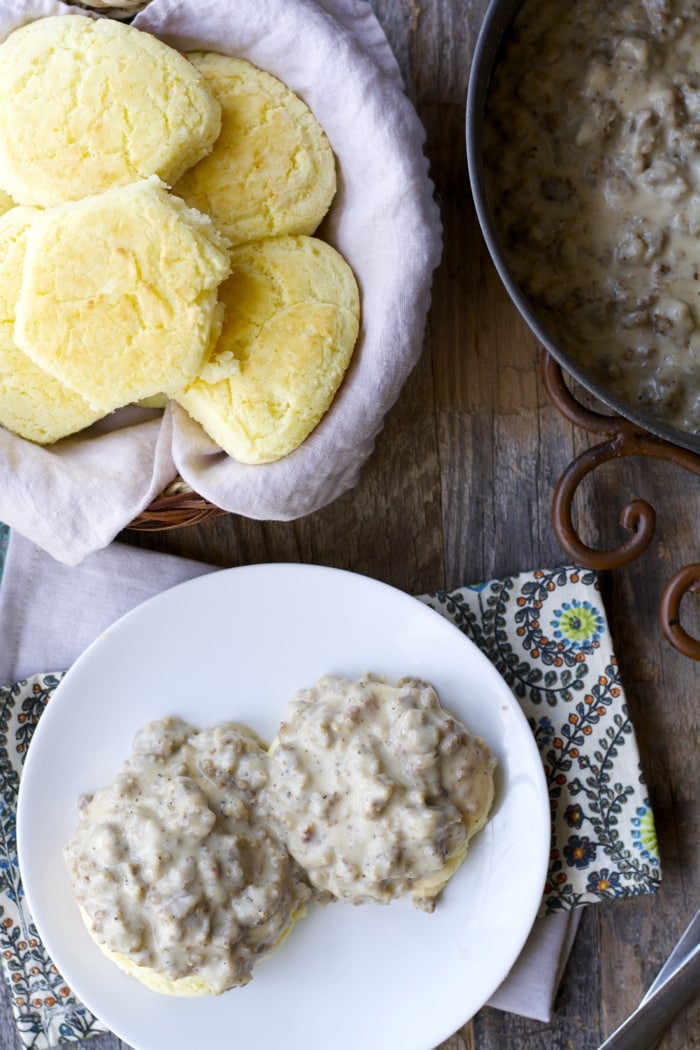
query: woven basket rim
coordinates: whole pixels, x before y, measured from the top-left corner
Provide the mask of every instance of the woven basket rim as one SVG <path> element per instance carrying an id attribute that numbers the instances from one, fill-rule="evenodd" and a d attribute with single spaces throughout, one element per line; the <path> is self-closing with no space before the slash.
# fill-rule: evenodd
<path id="1" fill-rule="evenodd" d="M 147 7 L 150 0 L 69 0 L 70 5 L 79 11 L 93 14 L 110 18 L 116 21 L 128 22 Z"/>
<path id="2" fill-rule="evenodd" d="M 228 513 L 194 491 L 178 477 L 164 492 L 153 500 L 126 528 L 138 531 L 164 531 L 199 523 L 211 517 Z M 180 491 L 169 491 L 181 486 Z"/>
<path id="3" fill-rule="evenodd" d="M 72 6 L 78 6 L 98 10 L 121 10 L 134 12 L 147 6 L 149 0 L 72 0 Z"/>

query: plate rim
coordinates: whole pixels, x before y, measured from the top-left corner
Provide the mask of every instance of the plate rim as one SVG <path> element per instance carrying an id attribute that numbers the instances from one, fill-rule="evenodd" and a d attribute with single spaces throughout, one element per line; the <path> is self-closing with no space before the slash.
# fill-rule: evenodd
<path id="1" fill-rule="evenodd" d="M 528 741 L 533 778 L 537 785 L 543 838 L 537 882 L 544 888 L 549 857 L 549 795 L 541 756 L 526 716 L 512 691 L 487 655 L 450 619 L 421 599 L 383 581 L 356 571 L 320 564 L 283 561 L 257 563 L 218 569 L 180 582 L 144 600 L 118 618 L 86 647 L 61 680 L 39 722 L 27 752 L 19 789 L 17 809 L 17 842 L 21 875 L 28 907 L 33 916 L 32 900 L 34 895 L 33 874 L 25 884 L 22 858 L 28 837 L 27 797 L 33 789 L 33 767 L 40 759 L 40 749 L 33 752 L 36 758 L 32 759 L 32 745 L 38 732 L 40 741 L 50 738 L 52 723 L 62 718 L 63 695 L 70 697 L 75 670 L 95 659 L 95 653 L 106 638 L 116 631 L 129 631 L 131 620 L 150 615 L 162 603 L 171 603 L 173 593 L 228 585 L 228 580 L 238 578 L 243 574 L 255 576 L 281 572 L 298 578 L 310 574 L 328 579 L 341 577 L 359 587 L 386 593 L 391 600 L 410 603 L 413 614 L 443 624 L 458 635 L 463 646 L 481 664 L 484 671 L 509 702 L 509 709 L 519 723 L 523 739 Z M 527 921 L 522 924 L 516 950 L 503 966 L 486 999 L 475 1008 L 467 1009 L 460 1026 L 467 1023 L 486 1003 L 507 976 L 526 943 L 538 914 L 542 895 L 529 901 Z M 133 1033 L 126 1032 L 114 1019 L 104 1020 L 101 1011 L 81 996 L 83 1003 L 120 1038 L 133 1042 Z M 49 956 L 62 956 L 61 945 L 55 943 L 51 931 L 47 939 L 43 928 L 44 908 L 37 909 L 41 917 L 36 924 Z M 436 1023 L 434 1039 L 444 1040 L 455 1032 L 452 1024 L 440 1034 Z M 73 989 L 76 983 L 66 978 Z M 132 735 L 139 726 L 130 729 Z M 83 982 L 79 976 L 78 989 Z"/>

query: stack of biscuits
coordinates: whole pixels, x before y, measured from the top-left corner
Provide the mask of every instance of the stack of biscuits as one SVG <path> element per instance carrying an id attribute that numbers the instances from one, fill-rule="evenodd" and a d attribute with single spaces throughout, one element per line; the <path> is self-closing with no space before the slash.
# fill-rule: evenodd
<path id="1" fill-rule="evenodd" d="M 277 79 L 243 60 L 213 53 L 180 53 L 148 34 L 112 19 L 74 15 L 43 18 L 15 30 L 0 46 L 0 424 L 27 440 L 47 445 L 75 433 L 126 404 L 172 398 L 184 407 L 226 453 L 243 463 L 260 464 L 282 458 L 304 441 L 330 406 L 350 362 L 359 331 L 359 293 L 352 270 L 335 249 L 314 235 L 336 191 L 335 159 L 325 133 L 305 104 Z"/>

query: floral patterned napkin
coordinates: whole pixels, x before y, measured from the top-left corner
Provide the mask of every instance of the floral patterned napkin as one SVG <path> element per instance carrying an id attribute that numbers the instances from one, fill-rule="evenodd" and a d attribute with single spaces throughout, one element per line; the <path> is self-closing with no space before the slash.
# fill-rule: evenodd
<path id="1" fill-rule="evenodd" d="M 595 573 L 576 567 L 531 572 L 450 592 L 438 592 L 423 599 L 453 622 L 479 646 L 506 680 L 521 704 L 539 746 L 548 782 L 552 817 L 552 845 L 541 915 L 607 898 L 636 896 L 657 890 L 660 879 L 660 865 L 653 816 L 647 796 L 636 743 Z"/>
<path id="2" fill-rule="evenodd" d="M 572 567 L 538 571 L 445 592 L 423 595 L 421 599 L 452 621 L 486 653 L 518 697 L 541 751 L 549 786 L 552 811 L 552 845 L 548 877 L 543 898 L 542 915 L 609 898 L 634 896 L 656 891 L 661 875 L 652 813 L 647 799 L 634 736 L 594 572 Z M 14 1013 L 23 1044 L 35 1050 L 44 1050 L 61 1042 L 76 1042 L 107 1030 L 73 995 L 47 955 L 23 900 L 16 850 L 15 807 L 23 759 L 41 713 L 61 679 L 61 673 L 45 673 L 0 689 L 0 960 L 11 989 Z M 0 581 L 8 530 L 0 524 Z"/>

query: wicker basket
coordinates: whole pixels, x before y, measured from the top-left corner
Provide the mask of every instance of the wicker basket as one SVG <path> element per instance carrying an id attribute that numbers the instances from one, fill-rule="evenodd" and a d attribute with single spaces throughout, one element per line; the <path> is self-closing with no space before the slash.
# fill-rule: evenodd
<path id="1" fill-rule="evenodd" d="M 126 527 L 130 529 L 147 532 L 165 531 L 199 523 L 211 517 L 227 513 L 196 493 L 179 476 L 175 481 Z"/>
<path id="2" fill-rule="evenodd" d="M 114 18 L 125 19 L 132 17 L 142 9 L 147 6 L 148 0 L 74 0 L 73 6 L 77 6 L 88 9 L 94 10 Z"/>

